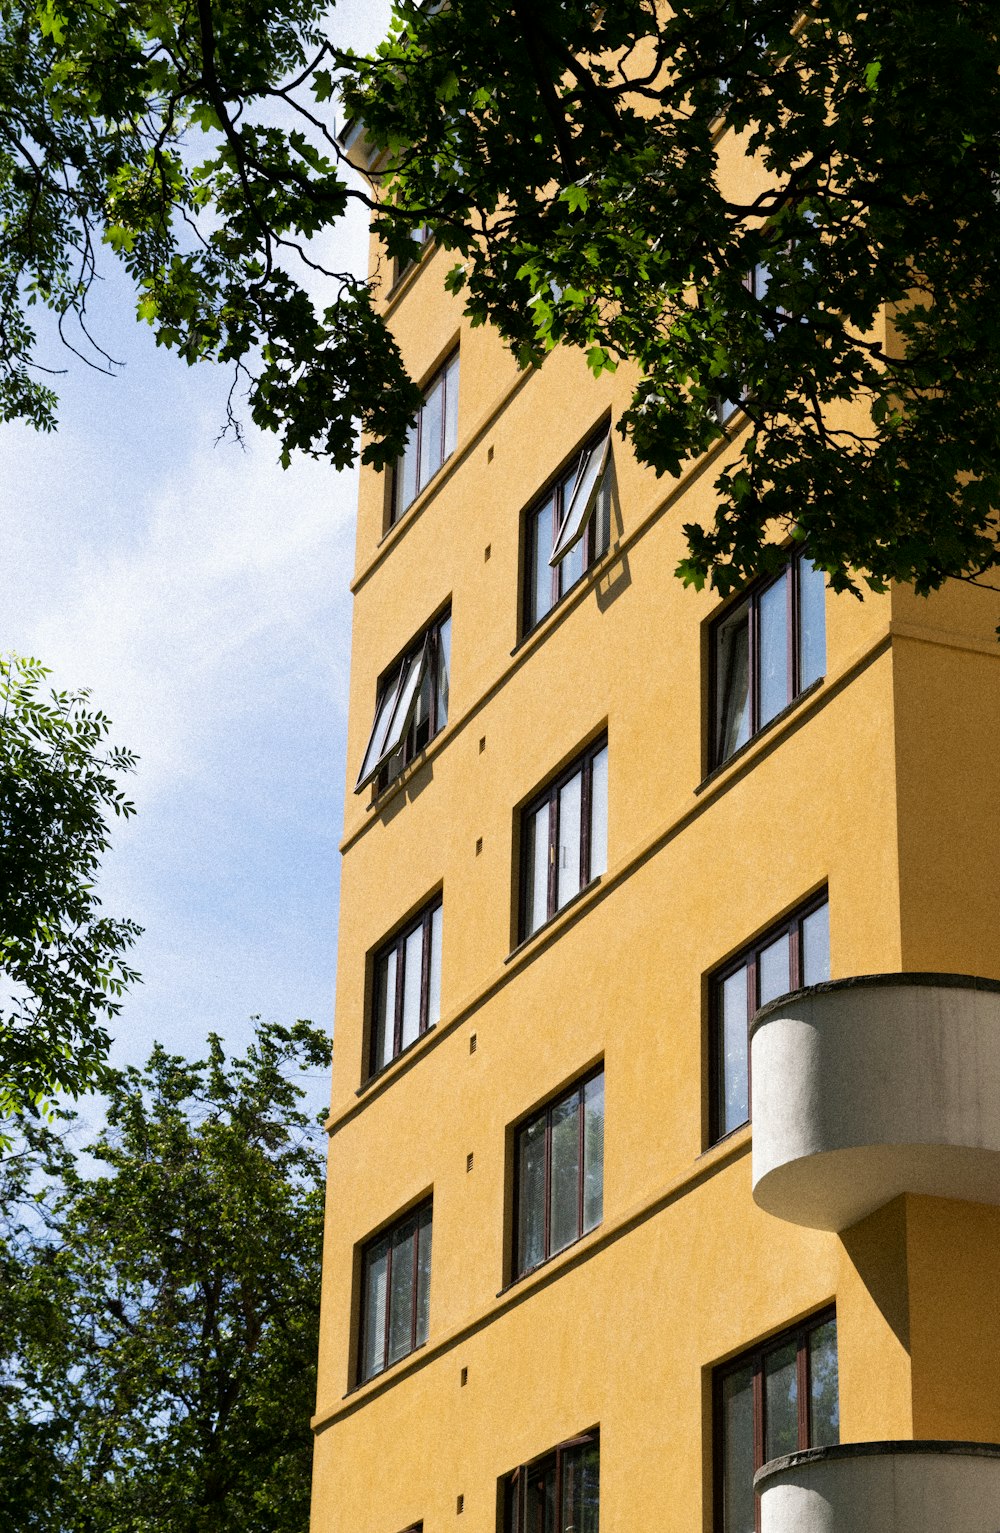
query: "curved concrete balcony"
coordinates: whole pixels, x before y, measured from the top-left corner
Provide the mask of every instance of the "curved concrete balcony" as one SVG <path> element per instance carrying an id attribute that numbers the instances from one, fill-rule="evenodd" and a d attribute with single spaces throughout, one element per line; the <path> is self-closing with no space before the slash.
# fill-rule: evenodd
<path id="1" fill-rule="evenodd" d="M 761 1533 L 996 1533 L 1000 1525 L 1000 1445 L 925 1441 L 889 1441 L 841 1445 L 798 1452 L 765 1464 L 755 1476 L 755 1488 L 760 1497 Z"/>
<path id="2" fill-rule="evenodd" d="M 798 1225 L 841 1231 L 905 1191 L 1000 1205 L 1000 982 L 955 975 L 915 973 L 866 976 L 811 987 L 779 998 L 760 1010 L 751 1027 L 753 1196 L 762 1209 Z"/>

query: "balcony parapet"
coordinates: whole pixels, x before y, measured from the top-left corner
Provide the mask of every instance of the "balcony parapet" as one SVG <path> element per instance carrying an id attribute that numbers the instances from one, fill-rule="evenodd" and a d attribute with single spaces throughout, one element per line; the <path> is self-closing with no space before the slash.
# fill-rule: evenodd
<path id="1" fill-rule="evenodd" d="M 768 1462 L 756 1473 L 754 1485 L 760 1497 L 761 1533 L 996 1533 L 1000 1525 L 1000 1445 L 962 1442 L 906 1440 L 848 1444 L 799 1452 Z"/>
<path id="2" fill-rule="evenodd" d="M 759 1011 L 751 1026 L 753 1195 L 760 1208 L 797 1225 L 841 1231 L 904 1192 L 1000 1205 L 1000 983 L 965 975 L 902 973 L 863 976 L 810 987 L 776 999 Z"/>

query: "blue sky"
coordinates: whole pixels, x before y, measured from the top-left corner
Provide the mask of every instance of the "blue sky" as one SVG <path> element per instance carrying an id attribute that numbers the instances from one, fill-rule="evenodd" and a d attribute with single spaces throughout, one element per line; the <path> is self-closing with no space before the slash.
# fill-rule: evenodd
<path id="1" fill-rule="evenodd" d="M 195 1055 L 212 1029 L 237 1050 L 249 1039 L 251 1013 L 286 1021 L 302 1015 L 332 1027 L 350 621 L 357 474 L 301 459 L 284 473 L 277 464 L 277 439 L 247 429 L 247 450 L 216 439 L 224 422 L 229 373 L 207 367 L 191 369 L 153 344 L 152 332 L 132 321 L 132 295 L 109 261 L 92 322 L 104 346 L 127 365 L 112 380 L 53 350 L 47 361 L 70 371 L 55 383 L 61 398 L 59 431 L 46 437 L 18 424 L 0 425 L 0 649 L 32 654 L 52 668 L 58 686 L 85 686 L 114 723 L 114 738 L 142 757 L 129 789 L 139 812 L 128 824 L 117 823 L 99 887 L 107 911 L 132 917 L 146 928 L 134 958 L 143 975 L 116 1024 L 115 1062 L 142 1062 L 154 1038 L 178 1052 Z M 367 50 L 388 27 L 389 0 L 340 0 L 331 30 L 338 40 Z M 368 247 L 364 214 L 358 209 L 328 247 L 336 263 L 363 272 Z M 326 1097 L 326 1081 L 315 1082 L 318 1102 Z"/>

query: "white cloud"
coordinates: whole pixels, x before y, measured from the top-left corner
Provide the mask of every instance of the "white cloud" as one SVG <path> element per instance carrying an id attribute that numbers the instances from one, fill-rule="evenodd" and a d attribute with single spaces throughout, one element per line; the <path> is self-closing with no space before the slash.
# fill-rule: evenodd
<path id="1" fill-rule="evenodd" d="M 352 558 L 354 475 L 336 475 L 326 464 L 299 464 L 285 475 L 273 462 L 273 443 L 255 441 L 249 456 L 227 446 L 199 446 L 165 475 L 145 505 L 133 508 L 139 524 L 123 542 L 75 541 L 65 513 L 56 507 L 46 529 L 51 544 L 65 551 L 57 568 L 46 553 L 47 600 L 13 604 L 24 646 L 59 663 L 60 681 L 86 682 L 115 721 L 117 736 L 141 753 L 143 797 L 161 792 L 173 777 L 196 770 L 208 737 L 258 701 L 252 693 L 269 688 L 273 671 L 292 653 L 326 682 L 320 704 L 343 709 L 348 655 L 346 585 Z M 211 421 L 202 419 L 200 437 L 210 441 Z M 38 592 L 34 579 L 21 590 Z"/>

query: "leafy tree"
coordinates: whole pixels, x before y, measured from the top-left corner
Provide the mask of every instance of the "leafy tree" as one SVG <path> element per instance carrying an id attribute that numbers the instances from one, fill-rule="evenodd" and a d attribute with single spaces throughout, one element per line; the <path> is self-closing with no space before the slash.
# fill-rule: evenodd
<path id="1" fill-rule="evenodd" d="M 104 916 L 92 880 L 110 843 L 107 816 L 129 817 L 135 809 L 119 786 L 119 778 L 135 766 L 132 753 L 105 745 L 110 726 L 105 715 L 88 707 L 88 692 L 41 694 L 46 671 L 36 660 L 0 656 L 0 984 L 0 1117 L 42 1103 L 58 1091 L 76 1094 L 104 1081 L 110 1037 L 105 1023 L 119 1012 L 124 988 L 138 977 L 124 957 L 140 931 L 134 922 Z"/>
<path id="2" fill-rule="evenodd" d="M 322 1134 L 301 1109 L 302 1094 L 289 1073 L 329 1062 L 329 1041 L 306 1021 L 289 1028 L 261 1023 L 246 1055 L 228 1060 L 218 1035 L 210 1035 L 205 1059 L 190 1063 L 155 1046 L 145 1068 L 122 1071 L 109 1085 L 106 1129 L 77 1155 L 53 1128 L 28 1117 L 17 1156 L 0 1165 L 3 1223 L 0 1244 L 0 1513 L 5 1527 L 60 1533 L 307 1533 L 322 1225 Z"/>
<path id="3" fill-rule="evenodd" d="M 139 314 L 190 361 L 207 356 L 234 363 L 247 379 L 252 417 L 281 433 L 282 447 L 352 457 L 352 416 L 361 416 L 367 460 L 382 464 L 397 452 L 417 397 L 365 286 L 334 275 L 329 306 L 310 298 L 301 262 L 318 261 L 315 240 L 363 191 L 342 176 L 329 104 L 336 87 L 384 151 L 376 221 L 390 254 L 402 254 L 417 222 L 459 257 L 450 279 L 474 320 L 495 323 L 525 365 L 537 365 L 556 343 L 584 348 L 595 373 L 625 362 L 635 369 L 633 402 L 620 422 L 641 460 L 668 477 L 722 436 L 718 401 L 738 401 L 713 524 L 685 528 L 691 549 L 679 573 L 727 589 L 772 560 L 775 530 L 805 540 L 838 589 L 905 579 L 926 592 L 951 574 L 979 580 L 997 566 L 1000 474 L 1000 39 L 991 0 L 906 0 L 863 8 L 836 0 L 677 0 L 452 0 L 445 5 L 399 0 L 392 34 L 371 61 L 357 59 L 328 40 L 323 0 L 64 4 L 64 0 L 0 0 L 0 111 L 11 126 L 1 146 L 0 409 L 51 424 L 53 397 L 31 372 L 30 301 L 83 316 L 97 240 L 119 252 L 139 287 Z M 719 173 L 718 145 L 726 130 L 738 136 L 757 169 L 743 176 Z"/>
<path id="4" fill-rule="evenodd" d="M 0 419 L 24 416 L 45 429 L 53 426 L 55 395 L 33 365 L 37 340 L 32 311 L 40 305 L 54 312 L 62 332 L 98 365 L 111 363 L 87 329 L 87 305 L 102 240 L 122 261 L 137 287 L 137 315 L 155 327 L 157 343 L 176 348 L 188 363 L 207 358 L 232 363 L 249 390 L 251 415 L 260 426 L 281 431 L 284 462 L 293 448 L 326 455 L 342 466 L 354 458 L 355 415 L 373 435 L 368 455 L 381 462 L 383 437 L 398 441 L 418 398 L 389 333 L 373 313 L 366 285 L 327 267 L 311 239 L 341 217 L 351 199 L 369 199 L 339 176 L 333 135 L 318 115 L 332 88 L 330 68 L 341 57 L 324 36 L 326 0 L 137 0 L 63 4 L 61 0 L 0 0 L 0 350 Z M 334 301 L 316 304 L 307 283 L 327 281 Z"/>

